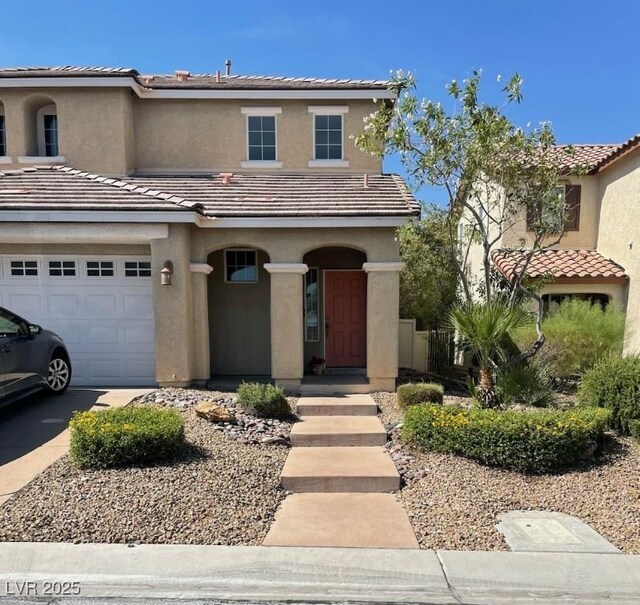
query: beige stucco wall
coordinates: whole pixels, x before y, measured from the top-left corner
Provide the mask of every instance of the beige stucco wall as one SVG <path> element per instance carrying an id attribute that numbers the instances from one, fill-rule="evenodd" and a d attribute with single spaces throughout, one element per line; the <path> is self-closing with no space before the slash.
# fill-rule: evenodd
<path id="1" fill-rule="evenodd" d="M 241 107 L 278 107 L 282 112 L 276 116 L 277 143 L 277 159 L 283 163 L 282 171 L 308 171 L 308 161 L 313 159 L 313 115 L 307 110 L 310 105 L 345 105 L 345 102 L 324 102 L 280 100 L 263 101 L 247 100 L 145 100 L 137 99 L 134 104 L 136 155 L 135 165 L 140 172 L 170 170 L 251 171 L 241 168 L 241 162 L 247 160 L 246 116 L 241 112 Z M 374 101 L 349 101 L 349 110 L 344 116 L 344 159 L 349 161 L 349 168 L 339 170 L 380 172 L 381 160 L 358 151 L 349 136 L 363 130 L 363 118 L 375 110 Z M 326 169 L 321 170 L 336 172 L 336 168 Z M 262 173 L 266 168 L 256 168 Z"/>
<path id="2" fill-rule="evenodd" d="M 635 152 L 617 162 L 599 174 L 599 189 L 601 200 L 600 228 L 597 245 L 598 251 L 622 265 L 630 279 L 628 294 L 625 339 L 625 351 L 640 353 L 640 169 L 640 154 Z"/>
<path id="3" fill-rule="evenodd" d="M 133 127 L 131 120 L 131 92 L 127 89 L 58 88 L 53 89 L 0 89 L 0 100 L 4 105 L 8 153 L 14 161 L 13 167 L 20 167 L 17 157 L 38 155 L 35 116 L 37 109 L 51 103 L 56 105 L 58 118 L 59 152 L 64 157 L 67 164 L 87 170 L 109 175 L 121 175 L 133 170 L 130 161 L 132 157 Z"/>
<path id="4" fill-rule="evenodd" d="M 561 184 L 570 184 L 581 185 L 581 198 L 580 207 L 579 230 L 575 231 L 565 231 L 558 247 L 570 249 L 595 249 L 598 235 L 598 222 L 600 211 L 598 180 L 597 176 L 586 176 L 584 177 L 573 177 L 563 180 Z M 516 217 L 511 225 L 503 234 L 502 245 L 506 247 L 517 247 L 522 239 L 528 244 L 533 241 L 532 235 L 526 231 L 526 214 L 523 212 Z"/>

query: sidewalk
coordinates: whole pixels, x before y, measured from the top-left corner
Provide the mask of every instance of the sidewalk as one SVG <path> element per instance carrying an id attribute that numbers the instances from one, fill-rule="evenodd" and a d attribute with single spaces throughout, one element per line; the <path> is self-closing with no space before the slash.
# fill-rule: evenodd
<path id="1" fill-rule="evenodd" d="M 599 603 L 640 603 L 640 556 L 551 553 L 478 552 L 409 550 L 155 545 L 128 546 L 124 545 L 29 543 L 1 543 L 0 548 L 0 603 L 8 596 L 15 601 L 19 585 L 30 582 L 37 592 L 27 596 L 42 596 L 45 581 L 77 582 L 82 599 L 110 598 L 119 603 L 135 598 L 158 599 L 164 598 L 272 601 L 341 602 L 395 602 L 441 604 L 572 603 L 584 605 Z"/>

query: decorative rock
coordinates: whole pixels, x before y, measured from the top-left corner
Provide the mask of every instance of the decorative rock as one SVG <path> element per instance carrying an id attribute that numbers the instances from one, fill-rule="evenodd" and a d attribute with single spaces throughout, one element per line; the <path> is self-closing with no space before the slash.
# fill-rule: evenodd
<path id="1" fill-rule="evenodd" d="M 197 415 L 211 422 L 235 423 L 236 417 L 225 408 L 210 401 L 202 401 L 195 406 L 194 410 Z"/>

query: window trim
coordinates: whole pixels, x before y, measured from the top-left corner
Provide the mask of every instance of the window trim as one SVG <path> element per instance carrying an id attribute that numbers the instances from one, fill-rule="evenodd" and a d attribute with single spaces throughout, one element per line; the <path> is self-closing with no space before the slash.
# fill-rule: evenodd
<path id="1" fill-rule="evenodd" d="M 56 158 L 60 158 L 59 131 L 59 124 L 57 108 L 56 104 L 49 104 L 42 107 L 37 111 L 36 120 L 38 147 L 38 151 L 39 157 Z M 50 156 L 46 154 L 46 142 L 44 116 L 47 115 L 56 115 L 56 154 Z"/>
<path id="2" fill-rule="evenodd" d="M 349 110 L 348 106 L 327 105 L 325 106 L 308 106 L 308 111 L 311 115 L 312 139 L 312 158 L 308 162 L 308 168 L 333 168 L 338 167 L 345 168 L 349 167 L 349 160 L 345 160 L 345 146 L 344 142 L 345 136 L 345 120 L 344 116 Z M 341 159 L 316 159 L 316 116 L 334 116 L 337 115 L 341 117 Z"/>
<path id="3" fill-rule="evenodd" d="M 259 276 L 258 249 L 247 247 L 236 247 L 232 248 L 223 248 L 224 278 L 224 283 L 229 284 L 240 285 L 255 284 L 259 284 Z M 248 252 L 250 251 L 255 253 L 255 280 L 249 281 L 235 281 L 227 279 L 227 252 Z"/>
<path id="4" fill-rule="evenodd" d="M 241 112 L 245 117 L 245 136 L 246 144 L 245 155 L 246 159 L 241 162 L 241 168 L 283 168 L 283 162 L 279 160 L 278 137 L 278 117 L 282 112 L 282 107 L 250 106 L 241 107 Z M 273 117 L 275 125 L 275 160 L 251 160 L 249 153 L 249 117 Z"/>
<path id="5" fill-rule="evenodd" d="M 304 342 L 320 342 L 321 338 L 320 336 L 321 320 L 320 311 L 321 313 L 320 302 L 320 267 L 309 267 L 307 272 L 304 277 L 304 282 L 305 286 L 304 291 Z M 307 286 L 307 280 L 314 270 L 316 272 L 316 276 L 317 296 L 316 294 L 317 306 L 316 311 L 318 320 L 317 333 L 318 334 L 316 339 L 312 339 L 308 337 L 307 326 L 308 311 L 307 300 L 307 294 L 306 290 Z"/>

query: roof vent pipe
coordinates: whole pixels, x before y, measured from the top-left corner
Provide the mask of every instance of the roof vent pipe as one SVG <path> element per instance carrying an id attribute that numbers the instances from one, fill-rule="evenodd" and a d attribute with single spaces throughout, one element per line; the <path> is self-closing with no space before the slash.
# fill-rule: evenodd
<path id="1" fill-rule="evenodd" d="M 175 77 L 176 77 L 178 81 L 183 82 L 187 81 L 190 75 L 190 72 L 185 70 L 176 70 L 175 73 Z"/>
<path id="2" fill-rule="evenodd" d="M 222 184 L 224 185 L 228 185 L 231 183 L 231 179 L 233 175 L 233 173 L 220 173 L 220 177 L 222 178 Z"/>
<path id="3" fill-rule="evenodd" d="M 227 59 L 225 62 L 225 75 L 227 76 L 231 75 L 231 64 L 232 64 L 230 59 Z"/>
<path id="4" fill-rule="evenodd" d="M 364 188 L 369 188 L 369 176 L 366 172 L 364 175 Z"/>
<path id="5" fill-rule="evenodd" d="M 217 84 L 221 83 L 221 74 L 220 70 L 217 70 L 215 76 L 215 80 Z"/>

